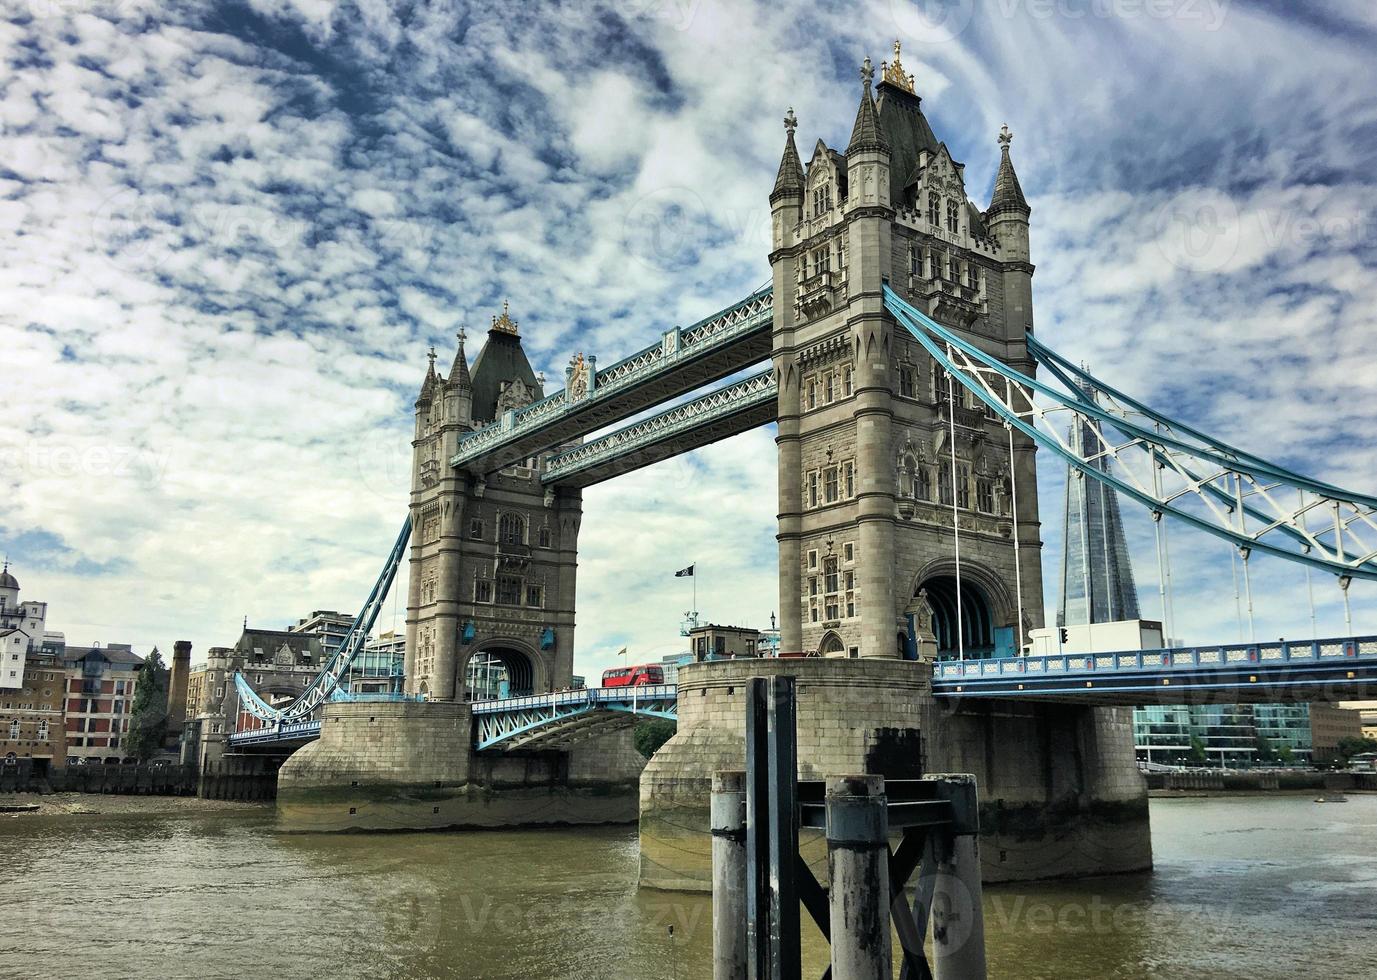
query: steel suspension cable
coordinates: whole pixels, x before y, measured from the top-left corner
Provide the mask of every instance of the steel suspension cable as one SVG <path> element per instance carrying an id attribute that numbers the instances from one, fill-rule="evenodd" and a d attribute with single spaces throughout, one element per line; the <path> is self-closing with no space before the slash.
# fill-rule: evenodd
<path id="1" fill-rule="evenodd" d="M 1014 450 L 1013 427 L 1006 423 L 1006 429 L 1008 433 L 1011 500 L 1012 528 L 1016 585 L 1017 611 L 1016 631 L 1018 656 L 1023 654 L 1025 641 L 1023 599 L 1021 583 L 1021 571 L 1018 514 L 1017 480 Z M 1006 378 L 1006 399 L 1012 407 L 1011 381 Z"/>
<path id="2" fill-rule="evenodd" d="M 952 509 L 953 521 L 956 592 L 956 617 L 955 628 L 958 646 L 958 660 L 964 662 L 964 640 L 960 558 L 959 517 L 957 502 L 956 477 L 957 473 L 956 458 L 954 382 L 950 369 L 947 373 L 949 427 L 949 441 Z"/>

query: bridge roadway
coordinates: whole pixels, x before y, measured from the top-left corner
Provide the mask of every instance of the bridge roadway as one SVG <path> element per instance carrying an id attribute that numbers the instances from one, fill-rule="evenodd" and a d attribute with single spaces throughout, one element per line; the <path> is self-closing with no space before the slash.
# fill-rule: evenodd
<path id="1" fill-rule="evenodd" d="M 943 660 L 933 665 L 932 695 L 940 699 L 1004 699 L 1102 705 L 1302 702 L 1377 698 L 1377 635 L 1316 640 L 1100 653 L 1080 653 L 963 661 Z M 605 732 L 633 724 L 638 715 L 677 720 L 677 689 L 673 684 L 634 687 L 586 689 L 472 703 L 475 749 L 504 751 L 564 747 Z M 320 721 L 308 721 L 231 734 L 230 745 L 240 751 L 282 751 L 319 737 Z"/>
<path id="2" fill-rule="evenodd" d="M 773 305 L 772 285 L 689 327 L 667 330 L 655 344 L 591 375 L 586 391 L 561 390 L 537 402 L 509 412 L 494 423 L 463 436 L 450 465 L 478 473 L 491 472 L 626 419 L 767 359 L 772 351 Z"/>

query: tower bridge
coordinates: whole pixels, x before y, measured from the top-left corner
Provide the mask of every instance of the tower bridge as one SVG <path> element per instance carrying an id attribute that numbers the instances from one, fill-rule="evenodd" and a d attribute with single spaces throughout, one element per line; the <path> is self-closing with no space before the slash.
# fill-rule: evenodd
<path id="1" fill-rule="evenodd" d="M 245 748 L 271 744 L 275 727 L 315 724 L 317 733 L 281 767 L 279 805 L 306 826 L 444 826 L 522 822 L 521 800 L 555 793 L 567 821 L 640 817 L 643 882 L 664 888 L 706 887 L 709 774 L 741 765 L 743 691 L 750 676 L 789 672 L 799 678 L 799 771 L 805 779 L 856 771 L 909 779 L 930 772 L 975 772 L 982 796 L 985 873 L 992 879 L 1129 871 L 1151 865 L 1145 787 L 1135 767 L 1129 705 L 1164 687 L 1178 700 L 1196 697 L 1363 696 L 1375 679 L 1373 638 L 1037 658 L 1022 655 L 1043 618 L 1038 451 L 1165 520 L 1225 539 L 1244 558 L 1263 552 L 1350 581 L 1377 578 L 1377 500 L 1292 472 L 1161 413 L 1079 369 L 1033 336 L 1031 210 L 1014 169 L 1007 126 L 987 207 L 974 204 L 965 167 L 933 132 L 897 47 L 878 75 L 866 59 L 852 131 L 843 151 L 816 140 L 804 165 L 792 109 L 772 190 L 771 283 L 687 328 L 657 324 L 658 341 L 602 370 L 587 352 L 571 358 L 563 389 L 548 395 L 523 353 L 518 325 L 505 307 L 471 366 L 462 335 L 449 373 L 437 373 L 433 351 L 415 403 L 412 492 L 402 533 L 350 637 L 366 635 L 403 555 L 409 563 L 405 700 L 392 703 L 330 702 L 353 642 L 294 703 L 269 707 L 241 683 L 241 702 L 256 723 L 231 739 Z M 685 665 L 674 692 L 563 692 L 572 680 L 582 488 L 768 422 L 777 425 L 780 657 Z M 676 717 L 679 731 L 646 765 L 627 751 L 626 726 L 645 714 Z M 475 702 L 465 680 L 475 656 L 501 663 L 515 698 Z M 677 400 L 737 374 L 741 377 L 677 405 Z"/>

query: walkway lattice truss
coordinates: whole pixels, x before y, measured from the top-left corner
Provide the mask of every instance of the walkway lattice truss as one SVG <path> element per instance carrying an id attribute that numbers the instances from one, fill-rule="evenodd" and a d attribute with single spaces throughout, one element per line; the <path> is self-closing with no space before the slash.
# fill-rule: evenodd
<path id="1" fill-rule="evenodd" d="M 579 472 L 621 458 L 646 446 L 758 406 L 775 404 L 778 392 L 772 371 L 766 371 L 718 389 L 555 456 L 551 458 L 541 481 L 553 483 Z"/>
<path id="2" fill-rule="evenodd" d="M 771 327 L 773 322 L 773 288 L 766 287 L 722 311 L 687 328 L 675 328 L 664 333 L 659 342 L 595 373 L 587 389 L 578 395 L 562 390 L 518 410 L 514 410 L 498 421 L 463 437 L 451 462 L 456 466 L 467 464 L 515 437 L 547 426 L 560 417 L 627 388 L 672 371 L 682 362 L 696 358 L 743 335 Z"/>
<path id="3" fill-rule="evenodd" d="M 1148 508 L 1156 521 L 1166 515 L 1225 539 L 1238 547 L 1244 560 L 1255 550 L 1335 573 L 1345 588 L 1351 578 L 1377 579 L 1377 500 L 1311 479 L 1243 451 L 1155 411 L 1100 381 L 1029 336 L 1029 354 L 1067 388 L 1064 392 L 1022 374 L 944 328 L 886 287 L 885 306 L 948 372 L 1003 421 L 1068 461 L 1079 478 L 1097 479 Z M 1080 447 L 1068 432 L 1089 431 L 1092 437 Z"/>

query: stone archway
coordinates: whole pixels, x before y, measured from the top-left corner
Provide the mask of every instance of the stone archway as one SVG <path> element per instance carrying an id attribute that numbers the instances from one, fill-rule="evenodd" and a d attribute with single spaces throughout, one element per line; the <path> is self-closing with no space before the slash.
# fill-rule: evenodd
<path id="1" fill-rule="evenodd" d="M 494 639 L 478 646 L 466 659 L 460 679 L 467 700 L 483 700 L 505 697 L 518 697 L 549 689 L 542 660 L 522 642 L 506 639 Z"/>
<path id="2" fill-rule="evenodd" d="M 996 655 L 997 631 L 1004 633 L 1010 619 L 1007 591 L 997 577 L 978 564 L 962 562 L 959 589 L 954 561 L 934 562 L 919 575 L 912 592 L 915 602 L 921 596 L 931 614 L 928 630 L 936 645 L 936 654 L 939 659 L 956 657 L 959 653 L 968 658 L 986 658 Z"/>
<path id="3" fill-rule="evenodd" d="M 824 636 L 818 646 L 819 656 L 835 658 L 846 656 L 846 647 L 838 634 L 834 631 L 828 631 Z"/>

